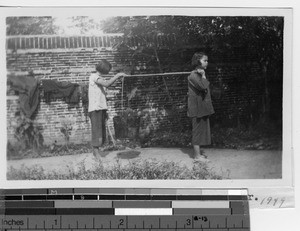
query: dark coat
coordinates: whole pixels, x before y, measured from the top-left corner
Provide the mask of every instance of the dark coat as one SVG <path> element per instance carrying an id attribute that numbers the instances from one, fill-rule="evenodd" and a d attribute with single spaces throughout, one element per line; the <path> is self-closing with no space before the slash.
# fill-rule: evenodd
<path id="1" fill-rule="evenodd" d="M 211 115 L 215 113 L 212 103 L 209 85 L 210 84 L 208 80 L 204 78 L 196 71 L 192 71 L 190 75 L 188 77 L 188 117 L 197 117 L 199 118 Z"/>
<path id="2" fill-rule="evenodd" d="M 31 118 L 31 117 L 36 110 L 39 103 L 39 94 L 40 94 L 38 86 L 38 82 L 34 77 L 26 76 L 11 76 L 8 78 L 8 82 L 13 90 L 19 92 L 19 96 L 20 106 L 21 110 L 23 111 L 27 118 Z"/>
<path id="3" fill-rule="evenodd" d="M 63 98 L 65 99 L 67 103 L 79 103 L 79 101 L 78 84 L 73 83 L 65 81 L 61 81 L 46 79 L 42 79 L 42 84 L 46 101 L 48 103 L 50 102 L 50 98 Z"/>

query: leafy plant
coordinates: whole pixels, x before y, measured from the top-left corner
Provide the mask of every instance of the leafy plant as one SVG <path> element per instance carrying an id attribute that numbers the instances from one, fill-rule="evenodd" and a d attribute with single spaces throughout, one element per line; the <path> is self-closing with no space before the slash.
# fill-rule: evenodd
<path id="1" fill-rule="evenodd" d="M 65 141 L 65 145 L 67 148 L 68 149 L 70 141 L 70 138 L 73 128 L 74 121 L 69 119 L 63 119 L 65 120 L 61 120 L 61 126 L 60 130 L 63 135 L 64 135 Z"/>
<path id="2" fill-rule="evenodd" d="M 20 151 L 23 151 L 27 149 L 32 149 L 35 151 L 39 151 L 40 149 L 43 145 L 43 138 L 39 128 L 35 126 L 33 120 L 27 118 L 22 112 L 18 112 L 14 115 L 16 116 L 14 121 L 12 121 L 12 125 L 14 128 L 14 135 L 18 142 L 17 146 L 19 147 Z"/>
<path id="3" fill-rule="evenodd" d="M 201 49 L 214 56 L 214 63 L 221 62 L 225 60 L 234 60 L 238 62 L 251 63 L 255 60 L 258 65 L 259 73 L 258 77 L 262 80 L 264 90 L 262 104 L 262 117 L 266 121 L 276 113 L 272 113 L 272 95 L 279 95 L 277 104 L 281 106 L 282 90 L 276 86 L 277 82 L 282 84 L 283 62 L 283 46 L 284 18 L 280 17 L 222 16 L 205 17 L 193 16 L 150 16 L 145 15 L 141 16 L 122 17 L 122 16 L 108 18 L 107 20 L 101 22 L 102 29 L 107 33 L 124 33 L 123 39 L 115 41 L 115 47 L 121 53 L 125 53 L 132 52 L 132 70 L 140 70 L 136 68 L 142 60 L 146 64 L 143 70 L 159 72 L 166 72 L 170 70 L 177 70 L 178 66 L 176 62 L 184 64 L 178 70 L 191 70 L 190 62 L 191 56 L 190 51 Z M 164 77 L 163 79 L 169 102 L 173 102 L 172 97 L 169 93 L 168 87 Z M 137 46 L 131 46 L 132 41 L 138 41 Z M 170 51 L 168 57 L 164 56 L 166 50 Z M 217 57 L 222 57 L 222 60 L 217 60 Z M 240 76 L 246 76 L 243 72 Z M 174 113 L 176 113 L 176 108 L 174 107 Z M 175 61 L 177 56 L 179 60 Z M 249 70 L 248 66 L 245 70 Z M 256 86 L 259 86 L 256 81 Z"/>
<path id="4" fill-rule="evenodd" d="M 28 35 L 47 34 L 54 34 L 57 32 L 58 28 L 54 23 L 54 19 L 51 17 L 46 16 L 48 17 L 7 17 L 6 20 L 7 27 L 6 30 L 7 35 Z"/>

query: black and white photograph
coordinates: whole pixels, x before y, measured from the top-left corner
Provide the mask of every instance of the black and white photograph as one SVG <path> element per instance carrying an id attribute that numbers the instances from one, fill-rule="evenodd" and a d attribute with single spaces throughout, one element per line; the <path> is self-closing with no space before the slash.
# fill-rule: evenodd
<path id="1" fill-rule="evenodd" d="M 216 9 L 176 9 L 102 8 L 74 9 L 69 8 L 49 10 L 36 8 L 23 14 L 19 11 L 6 17 L 5 43 L 6 77 L 6 130 L 7 134 L 6 155 L 6 177 L 7 181 L 22 180 L 208 180 L 279 180 L 284 178 L 283 164 L 288 160 L 287 168 L 291 170 L 290 158 L 291 71 L 287 70 L 291 61 L 286 44 L 291 41 L 291 31 L 287 29 L 291 12 L 287 10 L 239 11 L 233 8 L 228 14 Z"/>

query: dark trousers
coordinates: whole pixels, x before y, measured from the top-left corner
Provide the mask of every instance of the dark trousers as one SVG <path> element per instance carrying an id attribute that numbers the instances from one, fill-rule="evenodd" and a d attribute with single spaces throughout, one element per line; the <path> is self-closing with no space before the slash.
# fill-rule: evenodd
<path id="1" fill-rule="evenodd" d="M 106 128 L 105 124 L 106 118 L 106 110 L 97 110 L 99 111 L 95 111 L 89 112 L 89 115 L 91 122 L 92 137 L 91 144 L 94 147 L 99 147 L 103 145 L 105 141 L 106 137 Z"/>

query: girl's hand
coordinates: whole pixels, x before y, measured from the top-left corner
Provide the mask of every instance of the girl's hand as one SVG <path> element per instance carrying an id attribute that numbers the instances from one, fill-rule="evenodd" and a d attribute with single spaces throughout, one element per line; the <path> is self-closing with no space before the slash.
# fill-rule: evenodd
<path id="1" fill-rule="evenodd" d="M 126 76 L 128 76 L 124 73 L 118 73 L 114 76 L 117 78 L 120 78 Z"/>
<path id="2" fill-rule="evenodd" d="M 196 71 L 197 71 L 197 73 L 201 74 L 203 76 L 204 75 L 205 77 L 205 70 L 203 69 L 198 68 Z"/>

